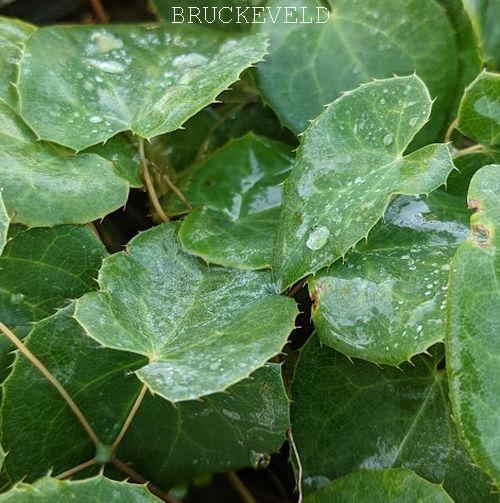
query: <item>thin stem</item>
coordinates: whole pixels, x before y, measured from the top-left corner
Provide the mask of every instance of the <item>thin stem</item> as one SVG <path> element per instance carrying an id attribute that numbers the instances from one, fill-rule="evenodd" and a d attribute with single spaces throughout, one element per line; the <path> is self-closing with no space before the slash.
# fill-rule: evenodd
<path id="1" fill-rule="evenodd" d="M 164 222 L 168 222 L 169 219 L 162 208 L 155 190 L 153 181 L 150 174 L 148 166 L 148 159 L 146 158 L 144 146 L 144 140 L 140 137 L 138 143 L 140 159 L 141 159 L 143 177 L 145 183 L 149 198 L 153 207 L 160 218 Z"/>
<path id="2" fill-rule="evenodd" d="M 0 329 L 4 334 L 17 348 L 48 380 L 55 388 L 66 402 L 68 406 L 86 431 L 90 438 L 96 446 L 100 445 L 101 443 L 97 435 L 79 408 L 58 380 L 42 363 L 7 326 L 0 322 Z"/>
<path id="3" fill-rule="evenodd" d="M 121 442 L 127 431 L 141 404 L 147 390 L 147 385 L 143 384 L 139 393 L 124 423 L 120 432 L 114 441 L 111 447 L 113 453 L 117 448 Z"/>
<path id="4" fill-rule="evenodd" d="M 172 181 L 165 171 L 160 169 L 152 160 L 148 160 L 157 170 L 160 174 L 165 180 L 171 189 L 177 196 L 182 203 L 186 206 L 189 211 L 193 208 L 182 192 Z"/>
<path id="5" fill-rule="evenodd" d="M 141 484 L 147 484 L 148 489 L 154 494 L 160 498 L 164 501 L 168 503 L 181 503 L 181 501 L 172 495 L 167 492 L 162 490 L 150 482 L 141 475 L 134 470 L 128 465 L 120 460 L 116 458 L 111 460 L 111 464 L 124 473 L 130 479 L 135 482 Z"/>
<path id="6" fill-rule="evenodd" d="M 471 153 L 476 152 L 485 151 L 485 147 L 481 144 L 477 144 L 463 149 L 458 150 L 454 155 L 453 157 L 455 158 Z"/>
<path id="7" fill-rule="evenodd" d="M 445 134 L 445 142 L 447 142 L 447 143 L 451 141 L 451 136 L 456 127 L 458 122 L 458 118 L 455 118 L 449 125 Z"/>
<path id="8" fill-rule="evenodd" d="M 244 503 L 258 503 L 254 497 L 238 476 L 235 471 L 228 471 L 227 475 L 232 485 L 236 489 Z"/>
<path id="9" fill-rule="evenodd" d="M 104 8 L 100 0 L 90 0 L 90 3 L 96 18 L 100 23 L 104 24 L 108 23 L 109 19 L 109 15 Z"/>
<path id="10" fill-rule="evenodd" d="M 298 496 L 298 503 L 302 503 L 303 499 L 302 485 L 302 481 L 303 471 L 301 461 L 299 455 L 293 436 L 291 428 L 288 428 L 288 436 L 291 448 L 293 452 L 297 464 L 298 472 L 297 480 Z"/>
<path id="11" fill-rule="evenodd" d="M 70 469 L 54 477 L 55 478 L 61 480 L 70 477 L 75 474 L 97 463 L 95 459 L 96 458 L 93 458 Z"/>

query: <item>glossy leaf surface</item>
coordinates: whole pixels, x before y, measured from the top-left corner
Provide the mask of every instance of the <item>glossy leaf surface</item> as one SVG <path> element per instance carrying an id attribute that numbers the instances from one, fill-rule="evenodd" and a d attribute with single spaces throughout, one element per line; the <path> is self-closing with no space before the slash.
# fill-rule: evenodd
<path id="1" fill-rule="evenodd" d="M 406 75 L 416 71 L 429 87 L 432 98 L 437 96 L 432 121 L 425 135 L 428 142 L 434 140 L 447 118 L 448 110 L 454 95 L 457 70 L 457 55 L 453 31 L 444 11 L 432 0 L 383 0 L 329 0 L 323 2 L 312 0 L 297 0 L 291 1 L 273 0 L 266 5 L 272 10 L 264 23 L 256 27 L 271 34 L 270 55 L 258 69 L 262 90 L 268 101 L 283 122 L 296 133 L 305 131 L 308 120 L 317 117 L 326 105 L 339 97 L 343 93 L 375 78 L 387 78 L 395 75 Z M 318 20 L 317 7 L 330 9 L 329 21 L 325 23 L 305 24 L 301 21 Z M 287 25 L 285 6 L 298 8 L 298 14 L 290 16 Z M 327 16 L 322 10 L 318 19 L 323 22 Z M 271 23 L 271 15 L 277 22 Z"/>
<path id="2" fill-rule="evenodd" d="M 458 121 L 458 127 L 462 133 L 474 140 L 485 145 L 496 145 L 500 144 L 500 74 L 491 73 L 483 71 L 466 90 L 460 105 Z"/>
<path id="3" fill-rule="evenodd" d="M 0 103 L 0 185 L 3 189 L 2 195 L 8 212 L 12 217 L 12 221 L 34 227 L 86 223 L 101 217 L 124 205 L 128 195 L 128 183 L 115 172 L 112 163 L 94 154 L 73 155 L 67 151 L 63 152 L 47 142 L 38 142 L 35 136 L 8 105 Z"/>
<path id="4" fill-rule="evenodd" d="M 77 150 L 102 142 L 123 131 L 130 131 L 139 136 L 148 138 L 177 129 L 191 116 L 215 100 L 216 96 L 236 80 L 242 71 L 263 57 L 267 43 L 263 35 L 230 36 L 188 26 L 136 25 L 112 25 L 105 28 L 93 26 L 56 26 L 39 29 L 28 41 L 20 64 L 19 91 L 21 98 L 21 115 L 40 138 L 56 142 Z"/>
<path id="5" fill-rule="evenodd" d="M 350 503 L 368 501 L 375 503 L 385 503 L 389 501 L 393 503 L 423 502 L 430 503 L 449 503 L 453 501 L 439 485 L 429 483 L 408 469 L 398 469 L 375 471 L 356 471 L 317 491 L 305 499 L 305 503 L 326 503 L 330 502 L 341 503 Z"/>
<path id="6" fill-rule="evenodd" d="M 388 209 L 382 222 L 375 227 L 366 244 L 362 242 L 346 258 L 345 262 L 332 265 L 328 270 L 319 273 L 309 284 L 314 304 L 313 320 L 317 332 L 322 341 L 349 356 L 365 359 L 376 363 L 399 364 L 426 350 L 435 343 L 444 341 L 445 304 L 450 261 L 458 244 L 468 236 L 468 215 L 462 197 L 449 195 L 443 191 L 434 191 L 427 199 L 402 196 L 394 201 Z"/>
<path id="7" fill-rule="evenodd" d="M 260 457 L 265 459 L 280 446 L 289 423 L 287 398 L 281 380 L 279 366 L 271 365 L 258 370 L 249 378 L 231 387 L 224 393 L 209 396 L 204 399 L 171 405 L 164 399 L 147 394 L 118 452 L 120 458 L 141 468 L 142 474 L 162 487 L 174 485 L 195 476 L 256 464 Z M 38 323 L 26 341 L 27 347 L 40 358 L 71 394 L 102 441 L 110 445 L 118 433 L 139 391 L 140 383 L 131 372 L 146 362 L 146 358 L 102 348 L 88 338 L 72 316 L 72 306 Z M 50 467 L 57 474 L 91 458 L 95 448 L 56 391 L 30 363 L 18 356 L 11 375 L 4 385 L 2 437 L 9 451 L 5 474 L 13 481 L 26 477 L 30 481 L 45 474 Z M 22 420 L 23 428 L 17 427 Z"/>
<path id="8" fill-rule="evenodd" d="M 446 353 L 452 405 L 457 424 L 467 447 L 476 463 L 488 473 L 500 488 L 500 439 L 498 435 L 500 428 L 500 365 L 498 357 L 500 350 L 500 292 L 498 288 L 500 271 L 500 165 L 489 165 L 479 170 L 471 180 L 468 196 L 468 205 L 476 211 L 471 218 L 471 237 L 458 248 L 451 266 L 447 310 Z"/>
<path id="9" fill-rule="evenodd" d="M 9 231 L 9 240 L 0 259 L 0 320 L 11 328 L 28 324 L 51 315 L 54 311 L 67 303 L 69 299 L 74 299 L 96 288 L 95 278 L 106 252 L 104 247 L 88 227 L 59 226 L 52 228 L 27 229 L 15 224 Z"/>
<path id="10" fill-rule="evenodd" d="M 289 148 L 284 145 L 249 134 L 226 145 L 203 162 L 188 170 L 178 183 L 179 188 L 194 209 L 182 223 L 179 233 L 180 242 L 186 251 L 202 258 L 205 262 L 244 269 L 258 269 L 270 266 L 281 201 L 282 183 L 291 167 L 292 160 Z M 179 201 L 176 195 L 171 193 L 168 201 L 171 205 L 170 212 L 187 210 Z"/>
<path id="11" fill-rule="evenodd" d="M 105 260 L 99 276 L 100 292 L 88 294 L 77 301 L 75 316 L 89 335 L 106 347 L 137 353 L 149 357 L 150 363 L 139 370 L 136 375 L 154 392 L 172 401 L 187 400 L 220 391 L 246 377 L 280 351 L 292 329 L 297 311 L 293 301 L 277 295 L 273 292 L 269 274 L 257 272 L 242 272 L 206 267 L 196 259 L 182 252 L 176 240 L 177 225 L 167 224 L 149 230 L 131 241 L 125 253 L 119 253 Z"/>
<path id="12" fill-rule="evenodd" d="M 376 365 L 358 360 L 350 361 L 339 353 L 325 346 L 321 347 L 317 338 L 313 338 L 301 351 L 292 389 L 291 416 L 293 435 L 301 462 L 305 492 L 358 469 L 378 470 L 403 466 L 412 470 L 433 483 L 442 483 L 454 500 L 463 503 L 497 501 L 489 479 L 479 469 L 472 467 L 472 461 L 460 443 L 451 415 L 445 373 L 442 368 L 442 347 L 434 347 L 432 357 L 418 356 L 413 360 L 414 365 L 406 363 L 400 369 Z"/>
<path id="13" fill-rule="evenodd" d="M 327 108 L 305 133 L 292 171 L 284 186 L 282 209 L 274 253 L 274 275 L 281 288 L 287 287 L 303 277 L 331 264 L 342 256 L 368 233 L 382 216 L 391 199 L 398 194 L 416 195 L 429 193 L 444 183 L 453 166 L 447 147 L 443 144 L 430 145 L 408 155 L 402 156 L 414 136 L 428 119 L 431 108 L 431 101 L 424 83 L 416 75 L 383 80 L 364 85 L 346 94 Z"/>

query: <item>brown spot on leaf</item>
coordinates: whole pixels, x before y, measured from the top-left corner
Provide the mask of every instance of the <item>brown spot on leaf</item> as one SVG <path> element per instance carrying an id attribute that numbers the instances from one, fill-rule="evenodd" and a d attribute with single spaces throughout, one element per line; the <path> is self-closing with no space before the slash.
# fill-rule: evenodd
<path id="1" fill-rule="evenodd" d="M 472 227 L 472 240 L 481 248 L 489 248 L 491 244 L 490 240 L 491 234 L 489 228 L 481 224 L 474 224 Z"/>

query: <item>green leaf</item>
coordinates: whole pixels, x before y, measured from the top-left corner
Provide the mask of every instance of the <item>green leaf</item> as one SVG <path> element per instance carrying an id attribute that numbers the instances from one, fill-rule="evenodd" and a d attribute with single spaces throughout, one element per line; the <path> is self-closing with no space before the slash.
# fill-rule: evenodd
<path id="1" fill-rule="evenodd" d="M 19 90 L 21 98 L 21 116 L 40 138 L 53 141 L 77 150 L 105 141 L 120 132 L 129 130 L 142 137 L 148 138 L 177 129 L 190 117 L 215 100 L 216 96 L 236 80 L 242 71 L 262 58 L 266 50 L 266 38 L 261 35 L 228 35 L 190 26 L 132 25 L 113 25 L 105 27 L 87 26 L 56 26 L 39 29 L 28 41 L 20 63 Z"/>
<path id="2" fill-rule="evenodd" d="M 430 503 L 452 503 L 453 501 L 440 485 L 429 483 L 408 469 L 399 468 L 390 470 L 373 471 L 360 470 L 350 474 L 315 492 L 305 499 L 305 503 L 347 503 L 362 502 L 385 503 L 398 503 L 423 502 Z"/>
<path id="3" fill-rule="evenodd" d="M 456 117 L 457 109 L 466 86 L 474 79 L 481 70 L 483 66 L 480 48 L 469 16 L 464 7 L 463 0 L 438 0 L 438 3 L 445 8 L 448 18 L 454 29 L 458 60 L 457 77 L 457 82 L 454 103 L 450 111 L 448 122 L 450 122 Z"/>
<path id="4" fill-rule="evenodd" d="M 173 405 L 159 397 L 146 395 L 137 414 L 118 451 L 118 458 L 133 463 L 148 480 L 152 480 L 161 487 L 172 486 L 195 476 L 229 469 L 255 465 L 260 457 L 266 458 L 280 447 L 289 424 L 288 403 L 278 365 L 270 365 L 258 370 L 249 378 L 231 387 L 225 392 L 194 401 Z M 25 342 L 28 347 L 63 384 L 104 443 L 112 444 L 139 392 L 140 382 L 130 373 L 146 362 L 145 358 L 130 354 L 101 348 L 89 337 L 72 317 L 73 310 L 71 306 L 37 324 Z M 22 356 L 18 354 L 12 373 L 3 386 L 4 398 L 2 409 L 2 438 L 9 452 L 6 463 L 6 476 L 14 482 L 26 476 L 31 481 L 44 474 L 50 469 L 57 474 L 90 459 L 94 454 L 94 447 L 60 396 L 41 374 Z"/>
<path id="5" fill-rule="evenodd" d="M 17 64 L 22 54 L 23 46 L 27 39 L 36 31 L 36 27 L 27 23 L 21 21 L 0 16 L 0 101 L 3 101 L 13 108 L 17 106 L 17 93 L 13 84 L 17 81 Z"/>
<path id="6" fill-rule="evenodd" d="M 486 150 L 477 151 L 466 154 L 455 156 L 454 163 L 456 168 L 450 175 L 446 183 L 446 187 L 448 192 L 462 196 L 465 200 L 471 179 L 475 172 L 484 166 L 491 164 L 500 163 L 500 152 L 490 148 Z"/>
<path id="7" fill-rule="evenodd" d="M 406 363 L 399 369 L 387 366 L 379 366 L 358 360 L 351 361 L 328 347 L 321 347 L 315 336 L 301 351 L 292 387 L 291 398 L 291 416 L 293 437 L 300 457 L 305 490 L 310 490 L 359 468 L 374 470 L 401 467 L 410 468 L 432 483 L 441 483 L 455 501 L 464 503 L 498 501 L 485 474 L 475 467 L 460 442 L 451 416 L 445 372 L 441 369 L 442 347 L 436 347 L 431 358 L 422 355 L 414 358 L 413 365 Z"/>
<path id="8" fill-rule="evenodd" d="M 156 503 L 162 501 L 148 491 L 145 485 L 140 485 L 117 481 L 105 478 L 102 474 L 88 479 L 79 481 L 59 480 L 48 477 L 43 478 L 31 485 L 20 483 L 6 493 L 0 495 L 0 502 L 25 503 L 33 502 L 50 503 L 59 503 L 63 501 L 77 501 L 81 503 L 92 503 L 97 501 L 115 503 L 133 502 L 138 503 Z"/>
<path id="9" fill-rule="evenodd" d="M 145 358 L 130 354 L 101 348 L 91 339 L 86 336 L 76 321 L 72 318 L 73 306 L 69 306 L 36 324 L 30 334 L 24 341 L 31 352 L 36 355 L 61 383 L 77 404 L 103 443 L 110 445 L 118 434 L 129 411 L 139 391 L 140 384 L 131 373 L 145 362 Z M 26 477 L 29 482 L 44 475 L 50 470 L 56 475 L 92 458 L 95 454 L 95 447 L 60 395 L 44 376 L 22 354 L 16 354 L 12 372 L 2 385 L 2 445 L 8 453 L 4 464 L 5 478 L 13 483 Z"/>
<path id="10" fill-rule="evenodd" d="M 500 325 L 500 293 L 499 289 L 500 267 L 500 165 L 489 165 L 478 171 L 471 180 L 468 197 L 469 206 L 477 210 L 471 217 L 471 237 L 459 247 L 452 262 L 447 303 L 446 353 L 448 374 L 450 382 L 450 394 L 455 419 L 466 446 L 477 464 L 495 480 L 496 486 L 500 487 L 500 380 L 500 341 L 498 329 Z"/>
<path id="11" fill-rule="evenodd" d="M 76 298 L 96 288 L 95 278 L 106 252 L 104 247 L 88 227 L 59 226 L 52 228 L 44 228 L 26 229 L 18 225 L 10 227 L 8 241 L 0 260 L 0 320 L 11 328 L 29 324 L 52 314 L 56 308 L 62 307 L 69 299 Z"/>
<path id="12" fill-rule="evenodd" d="M 267 463 L 272 453 L 277 451 L 285 439 L 285 432 L 289 426 L 288 401 L 281 379 L 279 365 L 270 365 L 255 371 L 251 377 L 232 386 L 224 393 L 220 393 L 197 400 L 173 405 L 162 399 L 147 396 L 118 452 L 118 456 L 133 460 L 144 471 L 148 478 L 163 486 L 170 487 L 186 481 L 193 477 L 250 466 L 256 467 L 259 462 Z"/>
<path id="13" fill-rule="evenodd" d="M 88 334 L 106 347 L 137 353 L 149 357 L 150 363 L 137 371 L 138 377 L 154 392 L 171 401 L 182 401 L 221 391 L 242 379 L 261 366 L 282 348 L 293 328 L 297 310 L 293 301 L 274 294 L 268 273 L 234 271 L 207 267 L 180 250 L 176 240 L 176 225 L 166 224 L 147 231 L 131 241 L 125 253 L 118 253 L 105 260 L 99 276 L 100 292 L 87 294 L 77 301 L 75 315 Z"/>
<path id="14" fill-rule="evenodd" d="M 4 204 L 2 194 L 0 191 L 0 256 L 4 249 L 7 239 L 8 231 L 9 227 L 10 219 Z"/>
<path id="15" fill-rule="evenodd" d="M 10 107 L 0 102 L 0 187 L 3 187 L 3 198 L 12 222 L 22 223 L 32 227 L 85 223 L 102 217 L 125 204 L 128 194 L 128 184 L 116 174 L 110 162 L 94 154 L 74 155 L 60 150 L 45 142 L 37 142 L 36 138 Z"/>
<path id="16" fill-rule="evenodd" d="M 306 128 L 308 119 L 312 119 L 321 113 L 323 106 L 338 98 L 342 93 L 374 78 L 387 78 L 395 75 L 406 75 L 416 71 L 426 83 L 433 97 L 437 97 L 430 125 L 426 129 L 425 142 L 433 141 L 447 119 L 448 111 L 454 96 L 457 71 L 457 55 L 452 28 L 443 9 L 433 0 L 414 0 L 403 2 L 399 0 L 328 0 L 296 0 L 292 1 L 272 0 L 268 4 L 277 20 L 274 24 L 268 17 L 265 24 L 259 25 L 260 29 L 271 34 L 270 56 L 257 68 L 262 90 L 267 100 L 286 126 L 298 134 Z M 277 14 L 277 8 L 282 5 L 299 7 L 298 18 L 302 18 L 300 7 L 307 7 L 306 20 L 311 13 L 316 19 L 316 7 L 325 5 L 330 8 L 330 20 L 324 24 L 285 24 L 285 10 Z"/>
<path id="17" fill-rule="evenodd" d="M 500 15 L 500 5 L 498 1 L 492 0 L 462 0 L 465 8 L 469 14 L 475 31 L 482 49 L 483 56 L 489 67 L 495 69 L 500 69 L 500 28 L 498 22 Z"/>
<path id="18" fill-rule="evenodd" d="M 450 195 L 443 191 L 434 191 L 427 200 L 403 196 L 395 200 L 386 212 L 384 220 L 375 227 L 367 244 L 361 243 L 347 258 L 346 263 L 335 263 L 326 271 L 320 272 L 309 284 L 315 304 L 312 316 L 317 333 L 323 342 L 349 356 L 376 362 L 396 365 L 426 351 L 433 344 L 444 341 L 445 293 L 448 281 L 449 264 L 458 244 L 468 236 L 468 215 L 462 197 Z"/>
<path id="19" fill-rule="evenodd" d="M 431 101 L 425 85 L 416 75 L 371 82 L 347 93 L 327 108 L 305 133 L 297 154 L 297 161 L 284 186 L 282 209 L 274 253 L 274 275 L 283 288 L 333 262 L 342 256 L 361 239 L 366 237 L 371 229 L 383 215 L 391 199 L 398 194 L 416 195 L 429 193 L 444 183 L 453 166 L 447 147 L 443 144 L 433 144 L 403 157 L 404 152 L 415 135 L 430 116 Z"/>
<path id="20" fill-rule="evenodd" d="M 292 160 L 289 147 L 251 134 L 247 135 L 229 143 L 204 161 L 193 166 L 178 182 L 178 186 L 194 209 L 182 223 L 179 233 L 180 242 L 187 252 L 203 258 L 206 262 L 244 269 L 257 269 L 270 267 L 274 239 L 278 222 L 282 189 L 281 185 L 291 168 Z M 181 204 L 175 194 L 171 193 L 165 203 L 169 214 L 186 211 L 186 207 Z"/>
<path id="21" fill-rule="evenodd" d="M 459 110 L 458 123 L 458 129 L 464 134 L 479 143 L 486 145 L 496 145 L 500 144 L 500 74 L 490 73 L 484 70 L 466 90 L 462 99 Z"/>
<path id="22" fill-rule="evenodd" d="M 127 138 L 123 133 L 110 139 L 104 144 L 96 145 L 85 150 L 85 153 L 94 153 L 112 162 L 117 173 L 124 179 L 128 181 L 131 187 L 137 188 L 143 186 L 141 175 L 141 165 L 137 148 L 130 139 Z"/>

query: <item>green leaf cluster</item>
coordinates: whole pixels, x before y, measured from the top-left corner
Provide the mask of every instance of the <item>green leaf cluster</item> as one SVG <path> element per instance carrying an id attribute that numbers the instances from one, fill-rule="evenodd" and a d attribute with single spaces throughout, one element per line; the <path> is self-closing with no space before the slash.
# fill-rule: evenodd
<path id="1" fill-rule="evenodd" d="M 245 1 L 242 6 L 261 8 L 266 22 L 248 27 L 219 22 L 206 26 L 172 23 L 170 2 L 154 1 L 158 22 L 34 25 L 3 16 L 0 20 L 0 502 L 122 502 L 187 501 L 216 474 L 227 474 L 235 496 L 251 502 L 259 487 L 245 488 L 235 471 L 248 468 L 270 472 L 281 499 L 309 502 L 498 502 L 500 489 L 500 66 L 500 38 L 497 3 L 465 0 L 291 0 Z M 302 9 L 328 8 L 330 21 L 319 24 L 294 23 Z M 295 483 L 282 488 L 271 465 L 278 459 L 284 460 Z M 237 6 L 237 2 L 194 1 L 198 9 Z"/>

